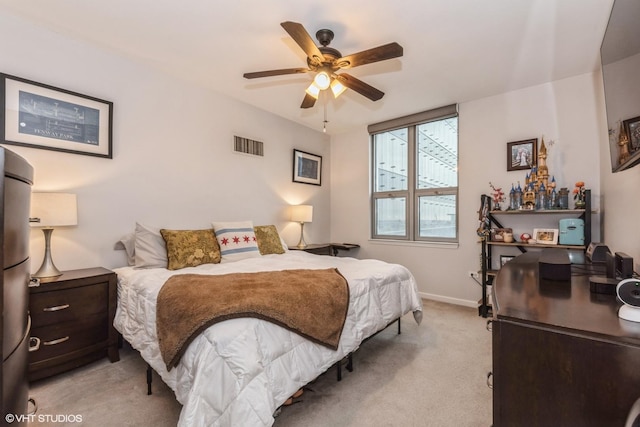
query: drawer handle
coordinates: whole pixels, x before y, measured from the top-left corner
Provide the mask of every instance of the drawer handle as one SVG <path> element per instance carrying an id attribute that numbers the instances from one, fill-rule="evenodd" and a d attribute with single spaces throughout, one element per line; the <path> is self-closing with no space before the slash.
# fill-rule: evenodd
<path id="1" fill-rule="evenodd" d="M 70 337 L 69 336 L 65 336 L 65 337 L 57 339 L 50 341 L 43 342 L 43 345 L 48 346 L 59 344 L 69 340 Z"/>
<path id="2" fill-rule="evenodd" d="M 43 308 L 43 311 L 48 312 L 53 312 L 63 310 L 68 308 L 71 306 L 68 304 L 58 305 L 60 306 L 47 307 Z"/>
<path id="3" fill-rule="evenodd" d="M 493 320 L 488 320 L 486 323 L 486 327 L 487 331 L 492 332 L 492 326 L 493 326 L 492 324 Z"/>
<path id="4" fill-rule="evenodd" d="M 31 352 L 33 352 L 39 350 L 41 342 L 40 338 L 36 337 L 30 337 L 29 340 L 29 347 L 28 351 Z"/>
<path id="5" fill-rule="evenodd" d="M 492 372 L 488 372 L 487 374 L 486 383 L 488 387 L 488 388 L 493 389 L 493 379 L 492 381 L 493 374 Z"/>
<path id="6" fill-rule="evenodd" d="M 41 283 L 39 278 L 30 278 L 28 285 L 29 288 L 38 287 L 39 287 Z"/>

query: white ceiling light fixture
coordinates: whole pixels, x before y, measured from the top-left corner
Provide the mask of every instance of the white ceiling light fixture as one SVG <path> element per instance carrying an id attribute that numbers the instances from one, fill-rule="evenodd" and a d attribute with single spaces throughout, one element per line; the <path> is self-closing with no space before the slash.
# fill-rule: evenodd
<path id="1" fill-rule="evenodd" d="M 315 81 L 310 84 L 310 85 L 305 91 L 307 94 L 311 96 L 317 100 L 319 96 L 320 90 L 320 88 L 316 85 Z"/>
<path id="2" fill-rule="evenodd" d="M 325 71 L 321 71 L 315 76 L 314 81 L 315 85 L 321 90 L 325 90 L 330 87 L 331 80 L 327 72 Z"/>
<path id="3" fill-rule="evenodd" d="M 334 98 L 338 98 L 347 88 L 347 87 L 341 84 L 338 80 L 334 78 L 330 86 L 334 96 Z"/>

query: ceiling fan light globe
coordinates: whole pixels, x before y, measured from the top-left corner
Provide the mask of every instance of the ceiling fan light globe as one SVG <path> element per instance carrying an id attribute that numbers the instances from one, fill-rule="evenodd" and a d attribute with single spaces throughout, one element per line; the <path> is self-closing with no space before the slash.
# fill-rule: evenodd
<path id="1" fill-rule="evenodd" d="M 325 89 L 329 88 L 331 81 L 329 76 L 325 71 L 321 71 L 315 76 L 314 81 L 315 85 L 321 90 L 325 90 Z"/>
<path id="2" fill-rule="evenodd" d="M 320 93 L 320 89 L 316 86 L 315 82 L 312 82 L 310 86 L 305 90 L 305 92 L 316 99 L 318 99 L 319 93 Z"/>
<path id="3" fill-rule="evenodd" d="M 337 79 L 333 79 L 330 86 L 334 96 L 334 98 L 337 98 L 347 89 L 346 86 L 342 85 Z"/>

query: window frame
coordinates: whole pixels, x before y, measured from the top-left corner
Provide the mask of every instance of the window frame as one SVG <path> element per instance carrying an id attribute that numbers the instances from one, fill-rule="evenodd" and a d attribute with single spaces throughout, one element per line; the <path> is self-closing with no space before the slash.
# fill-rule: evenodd
<path id="1" fill-rule="evenodd" d="M 418 140 L 417 129 L 419 125 L 455 117 L 459 120 L 457 104 L 447 106 L 379 123 L 368 126 L 371 153 L 370 160 L 371 173 L 370 200 L 370 235 L 372 240 L 383 241 L 399 241 L 429 243 L 459 243 L 459 175 L 456 167 L 456 187 L 417 188 L 417 174 L 418 170 L 417 157 Z M 376 191 L 378 167 L 375 135 L 387 132 L 407 128 L 407 190 Z M 455 196 L 455 237 L 439 237 L 433 236 L 421 237 L 419 224 L 420 216 L 420 197 L 451 195 Z M 405 213 L 405 235 L 377 234 L 377 223 L 378 215 L 377 204 L 379 200 L 391 199 L 403 196 L 406 200 Z M 457 165 L 459 165 L 459 151 L 457 157 Z M 458 140 L 456 145 L 459 145 L 459 133 Z"/>

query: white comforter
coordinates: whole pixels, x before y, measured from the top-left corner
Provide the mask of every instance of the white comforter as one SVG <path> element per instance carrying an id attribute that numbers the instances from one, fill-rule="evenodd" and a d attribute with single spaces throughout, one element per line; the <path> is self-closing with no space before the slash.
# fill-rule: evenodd
<path id="1" fill-rule="evenodd" d="M 159 374 L 175 393 L 177 399 L 183 406 L 179 422 L 180 426 L 272 426 L 274 411 L 299 388 L 308 383 L 358 347 L 363 340 L 386 326 L 395 319 L 413 310 L 416 321 L 421 321 L 422 305 L 414 278 L 405 267 L 380 261 L 314 255 L 301 251 L 289 251 L 282 255 L 270 255 L 228 263 L 206 265 L 174 271 L 163 269 L 136 269 L 129 267 L 116 269 L 118 277 L 118 304 L 114 325 L 123 336 Z M 227 320 L 209 327 L 191 343 L 177 367 L 168 372 L 160 354 L 156 336 L 155 311 L 157 294 L 168 277 L 175 274 L 219 274 L 303 268 L 319 268 L 337 267 L 350 284 L 350 306 L 338 350 L 334 351 L 269 322 L 251 318 Z"/>

